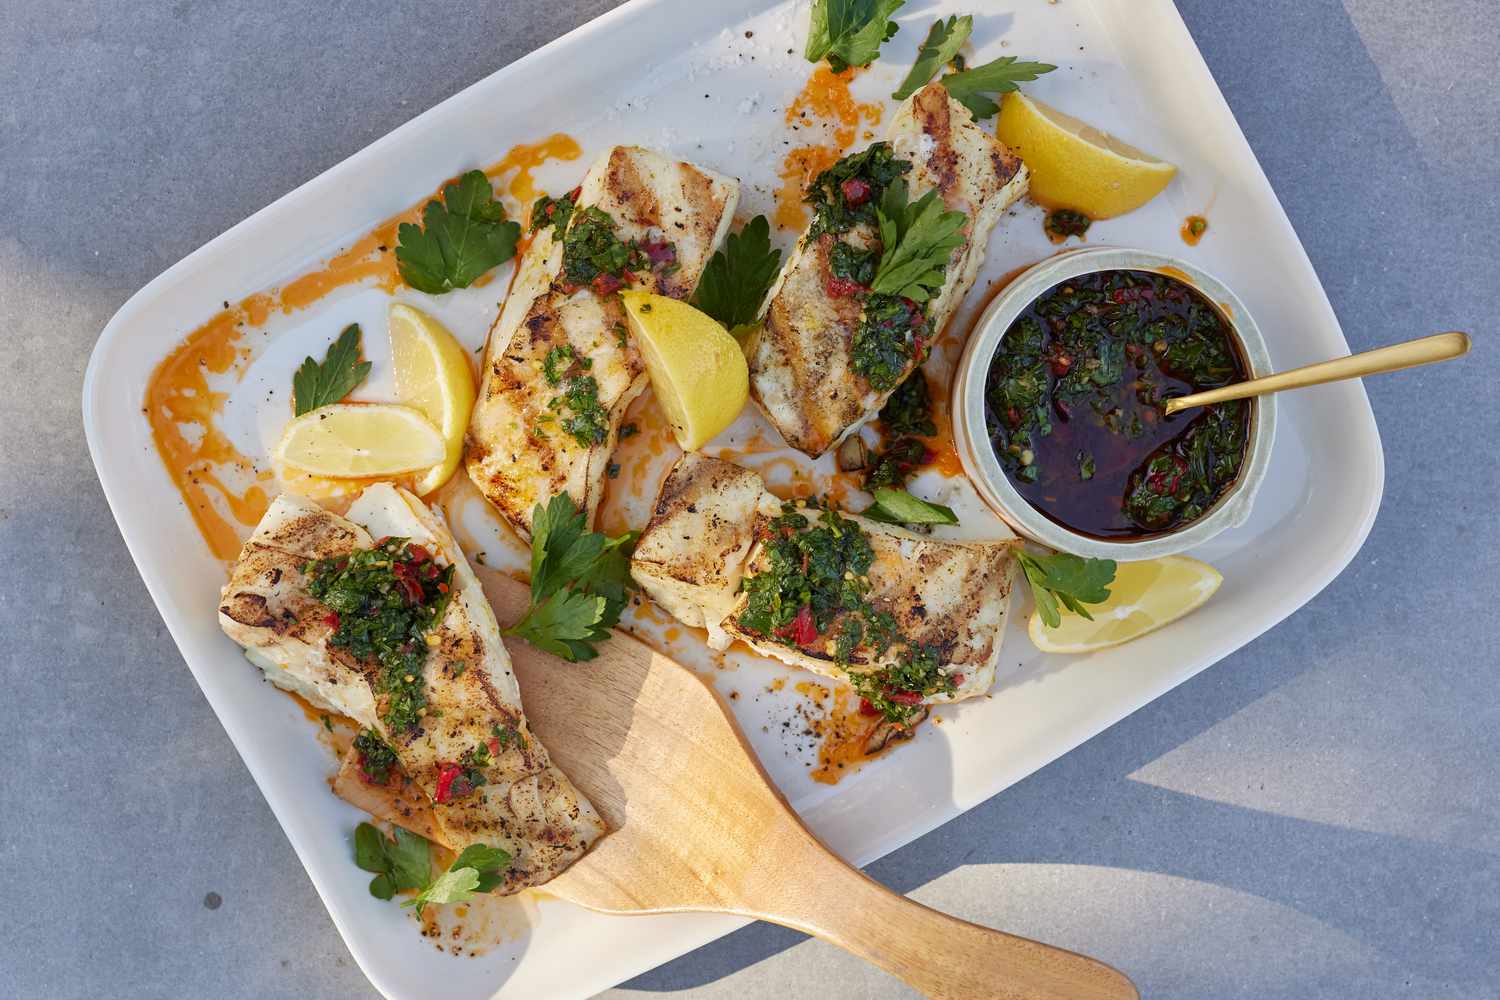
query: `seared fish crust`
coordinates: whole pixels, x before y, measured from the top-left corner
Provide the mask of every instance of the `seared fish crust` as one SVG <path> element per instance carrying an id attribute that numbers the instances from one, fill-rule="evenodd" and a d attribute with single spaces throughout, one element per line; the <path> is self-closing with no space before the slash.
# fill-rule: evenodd
<path id="1" fill-rule="evenodd" d="M 803 235 L 762 309 L 762 324 L 748 352 L 752 398 L 789 444 L 814 458 L 839 444 L 847 435 L 877 414 L 891 392 L 877 392 L 852 366 L 851 345 L 863 311 L 858 299 L 831 297 L 826 290 L 835 237 Z M 918 90 L 898 110 L 887 133 L 895 156 L 913 164 L 907 180 L 912 201 L 935 189 L 948 210 L 966 214 L 965 243 L 953 252 L 942 291 L 929 305 L 930 328 L 940 332 L 973 283 L 984 256 L 990 232 L 1005 209 L 1028 188 L 1025 164 L 974 122 L 970 113 L 937 82 Z M 845 235 L 863 249 L 879 242 L 873 227 L 861 224 Z"/>
<path id="2" fill-rule="evenodd" d="M 495 508 L 523 535 L 529 535 L 533 505 L 566 490 L 592 522 L 602 494 L 605 473 L 627 408 L 648 384 L 643 361 L 629 334 L 626 317 L 618 295 L 599 295 L 589 288 L 570 290 L 563 277 L 563 242 L 549 226 L 537 232 L 518 265 L 513 285 L 488 339 L 481 390 L 467 430 L 466 463 L 470 477 Z M 738 181 L 643 148 L 619 146 L 604 154 L 587 172 L 576 201 L 579 207 L 595 206 L 610 215 L 622 242 L 670 241 L 676 253 L 676 270 L 639 271 L 631 287 L 681 299 L 691 296 L 709 259 L 726 236 L 738 200 Z M 598 383 L 598 403 L 607 413 L 607 434 L 599 444 L 584 446 L 549 418 L 548 403 L 560 393 L 543 378 L 543 363 L 550 350 L 569 346 Z"/>

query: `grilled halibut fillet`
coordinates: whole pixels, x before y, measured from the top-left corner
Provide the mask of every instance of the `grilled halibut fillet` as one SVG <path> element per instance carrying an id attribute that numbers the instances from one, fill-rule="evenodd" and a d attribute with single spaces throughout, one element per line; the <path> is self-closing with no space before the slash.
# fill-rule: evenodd
<path id="1" fill-rule="evenodd" d="M 619 297 L 585 288 L 570 290 L 564 275 L 564 245 L 552 226 L 537 231 L 519 263 L 513 285 L 488 339 L 481 390 L 467 430 L 466 463 L 470 477 L 499 512 L 524 535 L 529 534 L 533 505 L 565 489 L 592 521 L 602 493 L 603 479 L 626 409 L 648 384 L 643 362 L 627 332 L 628 324 Z M 738 198 L 738 181 L 645 148 L 616 146 L 590 166 L 577 196 L 578 207 L 597 207 L 612 216 L 619 240 L 644 245 L 670 242 L 675 252 L 675 267 L 654 267 L 633 273 L 632 287 L 681 299 L 691 296 L 706 264 L 727 234 Z M 574 369 L 596 380 L 599 405 L 607 412 L 607 432 L 597 444 L 584 445 L 563 429 L 549 405 L 562 391 L 544 378 L 544 361 L 554 348 L 570 347 L 585 369 Z"/>
<path id="2" fill-rule="evenodd" d="M 891 666 L 900 651 L 897 647 L 878 657 L 855 654 L 847 665 L 837 664 L 824 638 L 806 646 L 759 634 L 739 623 L 749 601 L 741 583 L 768 569 L 769 559 L 764 542 L 771 520 L 783 512 L 783 502 L 769 493 L 756 472 L 719 460 L 689 453 L 675 465 L 664 482 L 650 520 L 639 539 L 632 563 L 632 576 L 664 609 L 686 624 L 707 627 L 712 648 L 723 649 L 736 637 L 764 655 L 838 679 Z M 955 690 L 926 696 L 927 702 L 960 700 L 987 692 L 992 684 L 1016 569 L 1014 538 L 984 543 L 937 540 L 849 514 L 841 515 L 865 532 L 874 554 L 867 600 L 876 610 L 890 613 L 906 642 L 939 650 L 939 668 L 955 681 Z"/>
<path id="3" fill-rule="evenodd" d="M 808 233 L 799 241 L 763 307 L 762 326 L 749 350 L 751 397 L 790 445 L 816 458 L 877 413 L 892 390 L 878 392 L 852 366 L 851 343 L 862 316 L 859 299 L 829 296 L 830 258 L 838 238 L 829 232 L 815 237 Z M 1004 210 L 1027 189 L 1027 170 L 1020 160 L 973 121 L 971 114 L 937 82 L 916 92 L 897 110 L 887 133 L 895 156 L 912 164 L 906 177 L 912 201 L 935 189 L 948 210 L 966 214 L 965 243 L 953 252 L 941 292 L 927 305 L 930 330 L 940 331 L 971 286 L 983 261 L 989 233 Z M 872 226 L 860 224 L 845 234 L 848 242 L 862 249 L 878 248 L 878 236 Z"/>
<path id="4" fill-rule="evenodd" d="M 407 492 L 384 484 L 368 487 L 343 518 L 289 494 L 278 497 L 246 543 L 222 593 L 219 614 L 222 630 L 245 648 L 270 681 L 378 733 L 395 750 L 403 771 L 430 798 L 435 796 L 439 770 L 490 740 L 496 726 L 522 737 L 505 741 L 484 771 L 486 782 L 470 794 L 432 805 L 445 844 L 463 846 L 478 842 L 505 848 L 514 857 L 499 891 L 509 893 L 550 880 L 577 859 L 606 829 L 592 806 L 555 765 L 526 724 L 518 686 L 494 615 L 471 568 L 440 517 Z M 309 560 L 346 554 L 386 536 L 406 538 L 454 566 L 453 597 L 429 639 L 430 650 L 424 670 L 428 708 L 421 727 L 405 735 L 390 732 L 379 717 L 373 680 L 379 670 L 330 645 L 329 608 L 311 596 L 303 569 Z"/>

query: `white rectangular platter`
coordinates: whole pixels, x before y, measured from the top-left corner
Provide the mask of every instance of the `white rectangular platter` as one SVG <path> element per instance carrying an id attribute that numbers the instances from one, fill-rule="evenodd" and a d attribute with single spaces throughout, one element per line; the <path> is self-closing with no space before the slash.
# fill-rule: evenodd
<path id="1" fill-rule="evenodd" d="M 158 457 L 141 403 L 154 366 L 190 331 L 227 303 L 301 275 L 462 170 L 494 163 L 512 146 L 566 131 L 582 145 L 581 158 L 538 170 L 537 185 L 555 194 L 573 187 L 591 158 L 615 142 L 649 145 L 743 179 L 740 218 L 772 210 L 787 130 L 785 111 L 813 68 L 800 58 L 808 20 L 806 0 L 634 0 L 468 88 L 246 220 L 164 273 L 129 301 L 103 331 L 88 368 L 83 409 L 91 454 L 124 538 L 182 654 L 279 820 L 361 968 L 386 996 L 467 996 L 587 996 L 741 926 L 738 919 L 702 916 L 606 918 L 542 896 L 513 904 L 503 942 L 477 959 L 435 950 L 400 909 L 371 899 L 348 842 L 361 814 L 328 793 L 332 759 L 299 708 L 264 683 L 217 627 L 215 609 L 226 566 L 208 550 Z M 1383 459 L 1372 415 L 1358 382 L 1285 397 L 1271 473 L 1250 521 L 1196 553 L 1222 570 L 1226 583 L 1211 602 L 1192 616 L 1134 643 L 1087 657 L 1044 657 L 1012 626 L 993 696 L 947 708 L 914 741 L 831 786 L 810 781 L 807 752 L 780 735 L 799 710 L 792 688 L 769 690 L 785 669 L 739 656 L 710 670 L 781 789 L 817 834 L 851 861 L 865 865 L 1026 776 L 1244 644 L 1307 602 L 1351 560 L 1373 522 L 1383 486 Z M 1146 247 L 1189 257 L 1234 288 L 1257 318 L 1279 368 L 1347 353 L 1347 345 L 1307 257 L 1170 0 L 1011 0 L 1006 4 L 916 1 L 900 13 L 901 31 L 853 87 L 860 100 L 887 104 L 933 17 L 976 11 L 974 58 L 1015 55 L 1060 66 L 1026 89 L 1179 165 L 1178 179 L 1146 209 L 1093 226 L 1089 242 Z M 359 394 L 377 399 L 390 388 L 381 374 L 386 291 L 358 284 L 268 323 L 245 373 L 226 382 L 225 428 L 246 455 L 264 456 L 286 418 L 291 369 L 349 322 L 360 321 L 377 376 Z M 991 281 L 1054 251 L 1042 233 L 1039 209 L 1023 204 L 997 227 L 979 284 L 955 324 L 965 330 Z M 481 344 L 509 276 L 507 267 L 489 285 L 435 299 L 402 288 L 396 295 L 434 313 L 472 348 Z M 515 552 L 480 504 L 453 511 L 461 539 L 503 567 Z M 1198 247 L 1184 247 L 1177 232 L 1185 215 L 1207 213 L 1211 229 Z M 738 424 L 721 444 L 734 445 L 749 431 Z M 694 659 L 678 640 L 671 652 Z"/>

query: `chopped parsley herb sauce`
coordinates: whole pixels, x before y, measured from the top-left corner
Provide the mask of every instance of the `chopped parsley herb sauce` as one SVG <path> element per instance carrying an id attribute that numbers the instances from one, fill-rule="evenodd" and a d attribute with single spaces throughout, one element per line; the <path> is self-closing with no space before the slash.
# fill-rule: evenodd
<path id="1" fill-rule="evenodd" d="M 400 538 L 385 538 L 370 549 L 357 550 L 345 556 L 309 561 L 302 570 L 310 578 L 309 593 L 331 609 L 326 621 L 334 630 L 329 643 L 379 667 L 374 689 L 384 703 L 380 715 L 390 731 L 400 735 L 418 727 L 426 705 L 424 667 L 429 650 L 425 637 L 441 619 L 451 596 L 452 565 L 440 566 L 424 548 Z"/>
<path id="2" fill-rule="evenodd" d="M 563 278 L 568 285 L 575 288 L 587 286 L 600 295 L 608 295 L 637 280 L 637 273 L 648 269 L 661 276 L 674 272 L 680 267 L 674 245 L 666 240 L 623 242 L 617 234 L 613 217 L 597 206 L 569 209 L 570 222 L 564 234 Z"/>
<path id="3" fill-rule="evenodd" d="M 850 670 L 850 680 L 867 703 L 891 721 L 905 726 L 920 710 L 923 697 L 939 691 L 952 691 L 959 681 L 939 670 L 940 651 L 932 647 L 914 646 L 901 635 L 894 616 L 873 606 L 868 599 L 873 550 L 863 529 L 831 508 L 783 503 L 781 515 L 768 522 L 763 539 L 768 567 L 743 580 L 748 604 L 737 620 L 741 628 L 815 656 L 829 656 L 841 666 L 884 659 L 893 647 L 899 647 L 894 664 L 871 671 Z"/>
<path id="4" fill-rule="evenodd" d="M 1044 222 L 1044 230 L 1054 243 L 1061 243 L 1069 237 L 1083 237 L 1093 222 L 1087 215 L 1072 209 L 1058 209 L 1047 213 Z"/>
<path id="5" fill-rule="evenodd" d="M 1237 479 L 1247 445 L 1251 404 L 1236 400 L 1165 418 L 1164 400 L 1242 380 L 1246 370 L 1219 310 L 1184 283 L 1155 272 L 1115 270 L 1071 278 L 1041 295 L 1011 324 L 992 363 L 986 387 L 986 422 L 993 448 L 1012 484 L 1035 508 L 1065 527 L 1100 538 L 1145 537 L 1189 524 L 1207 512 Z"/>
<path id="6" fill-rule="evenodd" d="M 398 767 L 397 755 L 374 730 L 366 729 L 354 739 L 353 746 L 356 751 L 360 775 L 366 782 L 379 785 L 386 785 Z"/>
<path id="7" fill-rule="evenodd" d="M 575 187 L 572 191 L 560 198 L 554 199 L 544 195 L 536 200 L 533 206 L 530 222 L 530 227 L 533 232 L 538 232 L 549 226 L 553 227 L 555 235 L 560 235 L 566 231 L 575 207 L 580 188 Z"/>
<path id="8" fill-rule="evenodd" d="M 852 366 L 877 392 L 889 391 L 899 383 L 914 360 L 920 364 L 931 336 L 925 306 L 905 297 L 871 292 L 881 254 L 877 250 L 859 248 L 841 237 L 859 225 L 877 231 L 877 209 L 888 187 L 911 170 L 911 162 L 896 157 L 889 143 L 879 142 L 858 153 L 845 157 L 815 177 L 804 200 L 814 208 L 814 219 L 808 235 L 809 241 L 829 233 L 835 238 L 829 252 L 828 295 L 839 298 L 860 298 L 865 308 L 852 343 Z"/>
<path id="9" fill-rule="evenodd" d="M 550 349 L 543 359 L 543 375 L 548 385 L 561 390 L 558 395 L 549 400 L 547 418 L 559 417 L 562 429 L 573 437 L 581 447 L 590 447 L 602 443 L 608 434 L 608 413 L 598 398 L 599 384 L 594 376 L 586 373 L 592 368 L 592 359 L 578 356 L 571 346 L 559 345 Z M 535 432 L 542 436 L 543 431 L 538 427 Z"/>

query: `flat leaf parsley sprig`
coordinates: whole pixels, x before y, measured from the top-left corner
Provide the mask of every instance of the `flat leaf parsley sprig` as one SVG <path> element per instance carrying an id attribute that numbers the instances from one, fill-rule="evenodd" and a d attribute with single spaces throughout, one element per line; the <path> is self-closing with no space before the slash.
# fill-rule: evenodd
<path id="1" fill-rule="evenodd" d="M 415 908 L 419 915 L 426 905 L 466 902 L 478 894 L 491 892 L 501 884 L 504 871 L 513 860 L 506 850 L 481 844 L 473 844 L 464 849 L 447 869 L 433 878 L 431 871 L 431 844 L 426 839 L 401 827 L 394 827 L 394 838 L 388 838 L 370 823 L 360 823 L 355 832 L 355 860 L 358 867 L 375 875 L 368 888 L 372 896 L 389 901 L 397 891 L 417 890 L 417 895 L 401 903 L 402 907 Z"/>
<path id="2" fill-rule="evenodd" d="M 574 663 L 598 656 L 594 644 L 608 638 L 611 627 L 617 624 L 629 591 L 634 585 L 629 574 L 629 559 L 638 533 L 632 531 L 615 538 L 587 530 L 587 520 L 566 491 L 553 496 L 545 507 L 538 502 L 533 511 L 531 577 L 531 606 L 521 620 L 503 631 Z"/>
<path id="3" fill-rule="evenodd" d="M 518 223 L 506 220 L 503 207 L 495 198 L 489 179 L 482 171 L 471 170 L 443 188 L 441 199 L 429 201 L 422 212 L 423 224 L 402 223 L 398 230 L 398 245 L 395 252 L 401 277 L 410 287 L 434 295 L 469 286 L 482 275 L 513 257 L 521 229 Z"/>
<path id="4" fill-rule="evenodd" d="M 814 0 L 810 15 L 810 28 L 804 57 L 811 62 L 817 62 L 826 56 L 832 70 L 838 74 L 851 66 L 866 66 L 878 56 L 882 44 L 897 33 L 898 25 L 890 19 L 904 4 L 906 0 Z"/>
<path id="5" fill-rule="evenodd" d="M 1017 557 L 1030 587 L 1039 615 L 1048 627 L 1057 628 L 1061 622 L 1059 606 L 1092 621 L 1092 614 L 1083 605 L 1103 603 L 1110 596 L 1109 585 L 1115 578 L 1116 564 L 1113 560 L 1085 558 L 1066 553 L 1039 556 L 1019 551 Z"/>
<path id="6" fill-rule="evenodd" d="M 294 416 L 300 416 L 311 411 L 340 401 L 366 378 L 373 365 L 369 362 L 360 360 L 361 347 L 360 343 L 361 331 L 358 324 L 352 324 L 344 329 L 328 350 L 321 365 L 309 355 L 293 375 Z"/>
<path id="7" fill-rule="evenodd" d="M 715 253 L 703 271 L 695 295 L 696 306 L 731 332 L 754 321 L 759 311 L 761 303 L 779 271 L 781 250 L 771 248 L 768 221 L 762 214 L 749 221 L 738 234 L 729 234 L 723 249 Z"/>

